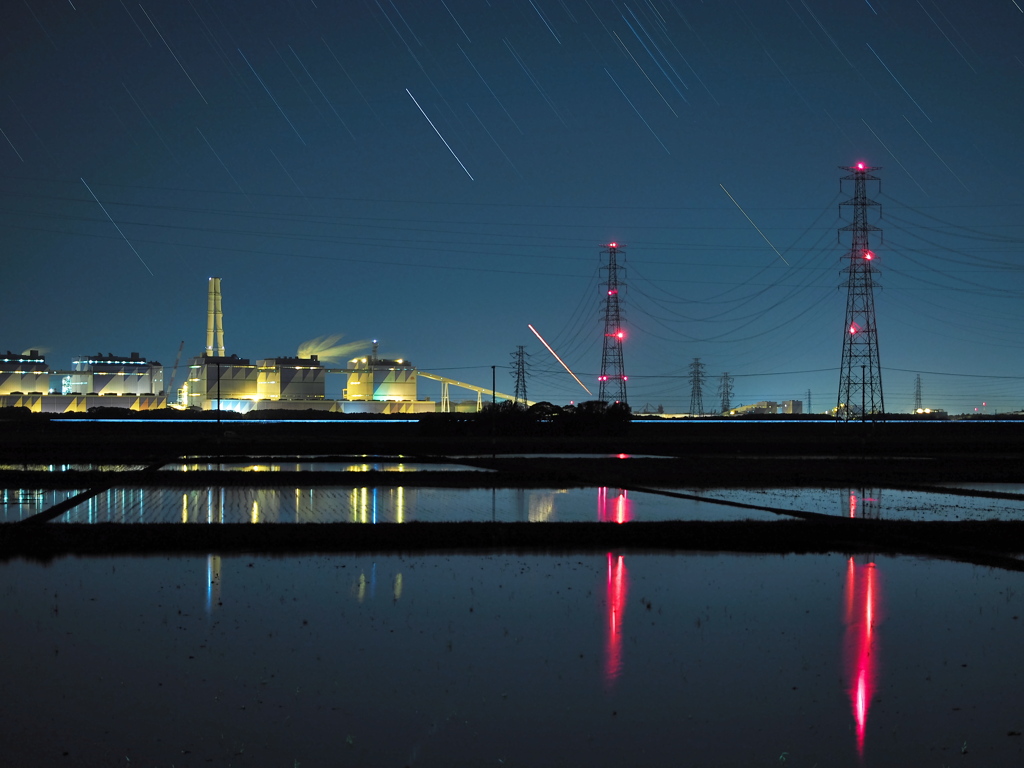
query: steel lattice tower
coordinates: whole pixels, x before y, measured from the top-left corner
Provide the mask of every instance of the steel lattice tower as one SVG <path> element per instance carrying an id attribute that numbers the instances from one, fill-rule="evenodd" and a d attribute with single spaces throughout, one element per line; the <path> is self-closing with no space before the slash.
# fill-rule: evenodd
<path id="1" fill-rule="evenodd" d="M 852 238 L 851 246 L 845 257 L 849 264 L 841 271 L 846 277 L 840 287 L 846 287 L 848 292 L 843 348 L 836 416 L 837 420 L 848 421 L 857 417 L 884 420 L 884 405 L 874 301 L 875 276 L 878 272 L 875 254 L 870 250 L 869 235 L 882 230 L 868 222 L 868 209 L 880 204 L 868 198 L 866 193 L 867 181 L 881 181 L 871 173 L 881 169 L 860 162 L 854 166 L 839 168 L 851 173 L 841 178 L 840 189 L 845 181 L 854 182 L 854 196 L 839 205 L 853 207 L 853 222 L 839 229 L 839 233 L 850 231 Z"/>
<path id="2" fill-rule="evenodd" d="M 914 410 L 917 412 L 922 410 L 922 383 L 920 374 L 917 374 L 915 379 L 914 402 Z"/>
<path id="3" fill-rule="evenodd" d="M 692 416 L 702 416 L 704 412 L 702 398 L 705 375 L 704 371 L 705 365 L 700 362 L 700 358 L 694 358 L 692 363 L 689 365 L 690 371 L 691 393 L 689 414 Z"/>
<path id="4" fill-rule="evenodd" d="M 527 359 L 528 355 L 525 351 L 525 346 L 519 345 L 515 353 L 511 354 L 513 365 L 513 369 L 512 374 L 515 379 L 514 403 L 526 405 L 527 400 L 526 386 L 527 372 Z"/>
<path id="5" fill-rule="evenodd" d="M 730 376 L 726 371 L 721 377 L 719 381 L 718 392 L 720 396 L 720 413 L 724 414 L 728 414 L 731 409 L 731 398 L 733 394 L 733 386 L 734 378 Z"/>
<path id="6" fill-rule="evenodd" d="M 624 372 L 622 346 L 625 335 L 622 325 L 622 316 L 620 306 L 620 294 L 627 285 L 620 280 L 619 272 L 624 272 L 624 268 L 618 264 L 618 257 L 623 247 L 613 242 L 608 244 L 602 254 L 607 254 L 608 258 L 607 266 L 600 267 L 606 274 L 606 279 L 602 286 L 606 291 L 604 306 L 604 332 L 601 371 L 599 378 L 599 400 L 611 403 L 627 403 L 626 392 L 626 376 Z"/>

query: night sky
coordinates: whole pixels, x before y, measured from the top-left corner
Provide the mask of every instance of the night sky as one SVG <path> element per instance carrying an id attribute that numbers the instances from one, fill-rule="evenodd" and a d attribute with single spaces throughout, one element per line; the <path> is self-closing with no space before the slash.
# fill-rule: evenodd
<path id="1" fill-rule="evenodd" d="M 1022 124 L 1024 119 L 1024 2 L 1011 0 L 966 3 L 949 0 L 722 0 L 236 0 L 14 0 L 0 9 L 0 216 L 4 262 L 0 348 L 43 350 L 53 368 L 69 368 L 74 355 L 136 352 L 170 366 L 183 339 L 187 357 L 205 346 L 207 277 L 222 277 L 227 353 L 255 359 L 296 354 L 302 342 L 339 335 L 352 356 L 379 338 L 381 356 L 408 359 L 420 369 L 489 388 L 494 365 L 499 390 L 512 393 L 511 354 L 522 344 L 531 357 L 527 397 L 561 404 L 590 398 L 529 332 L 532 322 L 595 394 L 601 364 L 603 243 L 624 243 L 625 365 L 633 410 L 686 411 L 690 402 L 689 366 L 695 357 L 705 364 L 704 409 L 716 407 L 719 376 L 734 376 L 732 404 L 811 398 L 814 412 L 836 406 L 846 301 L 840 272 L 850 239 L 835 231 L 851 219 L 839 168 L 863 161 L 882 168 L 867 193 L 881 204 L 876 305 L 886 410 L 910 411 L 920 374 L 923 406 L 963 412 L 1024 409 Z M 420 380 L 421 394 L 436 396 L 437 383 Z"/>

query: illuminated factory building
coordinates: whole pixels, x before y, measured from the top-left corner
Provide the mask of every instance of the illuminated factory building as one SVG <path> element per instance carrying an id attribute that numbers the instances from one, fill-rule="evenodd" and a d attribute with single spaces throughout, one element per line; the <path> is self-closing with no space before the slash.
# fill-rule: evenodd
<path id="1" fill-rule="evenodd" d="M 36 350 L 30 350 L 27 355 L 20 355 L 7 351 L 0 360 L 0 395 L 23 394 L 43 394 L 49 392 L 49 370 L 44 357 Z"/>
<path id="2" fill-rule="evenodd" d="M 35 412 L 59 413 L 85 412 L 94 407 L 110 407 L 143 410 L 166 407 L 166 397 L 162 396 L 163 370 L 159 363 L 149 363 L 135 352 L 127 357 L 113 355 L 76 358 L 73 371 L 51 371 L 42 355 L 32 349 L 28 355 L 16 355 L 9 352 L 0 359 L 0 407 L 23 407 Z M 52 377 L 60 380 L 59 390 L 51 386 Z"/>
<path id="3" fill-rule="evenodd" d="M 182 404 L 202 409 L 249 410 L 251 405 L 241 409 L 235 402 L 240 401 L 250 403 L 258 398 L 259 368 L 248 359 L 235 356 L 213 356 L 205 354 L 190 360 L 187 379 L 182 392 Z"/>
<path id="4" fill-rule="evenodd" d="M 325 399 L 325 382 L 326 372 L 315 354 L 308 358 L 288 357 L 263 359 L 258 361 L 259 374 L 257 384 L 257 395 L 260 400 L 321 401 Z"/>
<path id="5" fill-rule="evenodd" d="M 127 357 L 110 354 L 74 358 L 72 371 L 61 378 L 61 394 L 68 395 L 76 394 L 115 395 L 151 395 L 162 392 L 164 388 L 164 368 L 157 362 L 150 363 L 135 351 Z"/>
<path id="6" fill-rule="evenodd" d="M 416 400 L 416 370 L 409 362 L 401 359 L 394 360 L 382 359 L 377 356 L 377 345 L 375 344 L 372 356 L 353 359 L 348 362 L 348 385 L 345 391 L 345 399 L 352 401 L 380 401 L 395 402 Z"/>
<path id="7" fill-rule="evenodd" d="M 483 394 L 510 400 L 514 397 L 418 370 L 408 360 L 379 358 L 376 340 L 370 355 L 349 360 L 346 368 L 326 368 L 321 359 L 326 353 L 265 358 L 255 361 L 226 353 L 220 277 L 208 281 L 206 343 L 204 352 L 191 358 L 178 376 L 181 349 L 165 384 L 165 368 L 133 352 L 129 356 L 101 355 L 76 357 L 71 371 L 50 371 L 43 356 L 33 349 L 27 356 L 8 353 L 0 359 L 0 407 L 26 407 L 33 411 L 55 413 L 84 412 L 95 406 L 144 410 L 169 407 L 246 413 L 256 410 L 314 410 L 340 413 L 397 414 L 450 411 L 449 385 L 476 392 L 475 410 L 481 409 Z M 420 376 L 442 383 L 441 402 L 418 397 L 417 382 Z M 332 388 L 332 394 L 342 390 L 342 399 L 326 398 L 329 375 L 345 377 L 345 386 Z"/>

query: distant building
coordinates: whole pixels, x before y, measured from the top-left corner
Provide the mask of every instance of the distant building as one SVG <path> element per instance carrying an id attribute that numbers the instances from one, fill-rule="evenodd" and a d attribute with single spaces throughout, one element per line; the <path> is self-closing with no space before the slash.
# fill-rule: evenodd
<path id="1" fill-rule="evenodd" d="M 257 395 L 261 401 L 322 401 L 325 397 L 325 384 L 326 372 L 315 354 L 308 358 L 292 357 L 270 358 L 258 361 Z"/>
<path id="2" fill-rule="evenodd" d="M 183 387 L 182 399 L 186 405 L 208 410 L 250 410 L 252 401 L 258 400 L 259 368 L 248 359 L 240 358 L 236 355 L 226 356 L 213 356 L 204 354 L 190 359 L 188 377 Z"/>
<path id="3" fill-rule="evenodd" d="M 788 400 L 782 402 L 782 414 L 803 414 L 803 405 L 802 401 L 796 400 Z"/>
<path id="4" fill-rule="evenodd" d="M 63 374 L 61 380 L 61 395 L 152 395 L 162 393 L 164 388 L 164 368 L 159 362 L 149 362 L 134 351 L 129 356 L 101 355 L 74 358 L 72 371 Z"/>
<path id="5" fill-rule="evenodd" d="M 775 415 L 779 413 L 779 404 L 773 401 L 762 401 L 757 403 L 738 407 L 730 410 L 729 415 L 750 415 L 754 414 L 765 415 Z"/>
<path id="6" fill-rule="evenodd" d="M 344 399 L 351 401 L 383 401 L 387 402 L 416 401 L 417 393 L 416 370 L 412 364 L 402 359 L 394 360 L 380 358 L 373 356 L 350 360 L 348 364 L 348 384 L 344 393 Z"/>
<path id="7" fill-rule="evenodd" d="M 119 408 L 136 411 L 142 411 L 167 408 L 167 399 L 165 395 L 76 395 L 54 394 L 27 394 L 21 395 L 0 395 L 0 408 L 11 407 L 24 407 L 33 412 L 58 414 L 67 413 L 84 413 L 93 408 Z"/>
<path id="8" fill-rule="evenodd" d="M 30 350 L 27 355 L 18 354 L 7 351 L 0 359 L 0 395 L 21 394 L 47 394 L 50 388 L 49 377 L 50 372 L 44 357 L 36 350 Z"/>

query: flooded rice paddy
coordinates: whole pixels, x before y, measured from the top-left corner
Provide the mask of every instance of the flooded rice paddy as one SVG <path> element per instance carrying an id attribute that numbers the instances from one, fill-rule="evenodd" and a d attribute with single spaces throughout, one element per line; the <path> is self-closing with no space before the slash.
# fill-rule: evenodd
<path id="1" fill-rule="evenodd" d="M 671 555 L 614 552 L 567 556 L 537 555 L 63 558 L 45 565 L 16 559 L 2 564 L 6 663 L 0 673 L 0 693 L 5 707 L 5 765 L 201 766 L 660 766 L 987 766 L 1019 764 L 1024 756 L 1024 670 L 1018 651 L 1024 641 L 1024 587 L 1019 573 L 906 557 Z"/>
<path id="2" fill-rule="evenodd" d="M 787 516 L 767 509 L 807 512 L 839 516 L 919 521 L 942 520 L 1024 520 L 1024 498 L 991 498 L 961 495 L 938 488 L 933 491 L 912 491 L 876 488 L 676 489 L 685 499 L 651 492 L 616 488 L 486 488 L 486 474 L 481 472 L 481 488 L 351 485 L 279 488 L 253 485 L 214 487 L 114 487 L 82 501 L 55 519 L 55 523 L 344 523 L 469 522 L 611 522 L 683 520 L 772 520 Z M 81 490 L 26 489 L 0 489 L 0 521 L 18 522 L 75 496 Z M 980 490 L 1020 495 L 1018 487 L 1007 489 L 992 485 Z"/>

